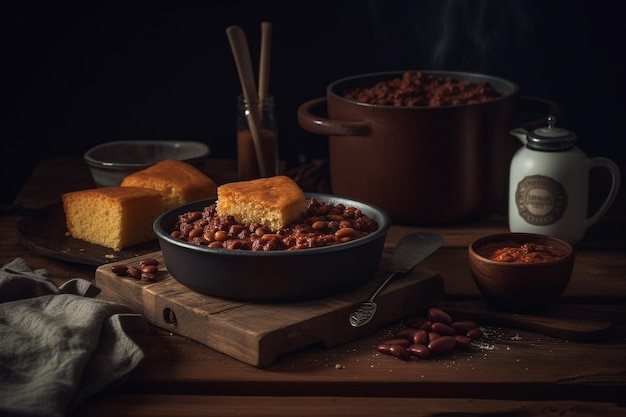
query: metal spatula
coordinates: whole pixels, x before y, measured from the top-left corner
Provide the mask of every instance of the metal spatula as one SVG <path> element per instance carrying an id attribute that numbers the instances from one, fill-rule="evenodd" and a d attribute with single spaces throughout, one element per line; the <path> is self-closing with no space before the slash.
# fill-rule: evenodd
<path id="1" fill-rule="evenodd" d="M 395 247 L 391 263 L 391 273 L 372 295 L 369 300 L 359 305 L 352 313 L 349 318 L 350 324 L 354 327 L 359 327 L 364 325 L 371 321 L 377 309 L 377 305 L 374 301 L 380 292 L 386 287 L 388 283 L 399 275 L 405 274 L 420 262 L 436 251 L 443 243 L 443 236 L 433 233 L 415 233 L 404 236 Z"/>

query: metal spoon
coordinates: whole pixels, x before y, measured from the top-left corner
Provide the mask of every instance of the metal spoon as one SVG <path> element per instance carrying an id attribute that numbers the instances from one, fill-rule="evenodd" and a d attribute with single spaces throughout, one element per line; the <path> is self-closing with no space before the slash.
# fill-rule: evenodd
<path id="1" fill-rule="evenodd" d="M 443 243 L 443 236 L 433 233 L 415 233 L 404 236 L 395 247 L 391 263 L 391 273 L 387 278 L 370 297 L 368 301 L 361 303 L 351 314 L 349 319 L 350 323 L 353 327 L 360 327 L 371 321 L 377 309 L 377 305 L 374 301 L 377 296 L 387 285 L 391 281 L 398 275 L 407 273 L 420 262 L 436 251 Z"/>

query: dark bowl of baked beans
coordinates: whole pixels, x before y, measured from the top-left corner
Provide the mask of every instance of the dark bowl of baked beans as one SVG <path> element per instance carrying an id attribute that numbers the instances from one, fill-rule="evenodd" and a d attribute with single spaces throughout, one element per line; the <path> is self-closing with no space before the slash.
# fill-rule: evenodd
<path id="1" fill-rule="evenodd" d="M 575 252 L 571 244 L 561 239 L 552 236 L 524 233 L 503 233 L 482 237 L 471 243 L 468 248 L 469 264 L 474 281 L 490 307 L 500 310 L 521 313 L 527 313 L 543 311 L 560 299 L 570 280 L 574 264 Z"/>
<path id="2" fill-rule="evenodd" d="M 259 232 L 260 225 L 239 225 L 233 219 L 219 218 L 215 212 L 216 198 L 190 203 L 173 209 L 160 216 L 154 223 L 154 230 L 159 241 L 166 267 L 173 278 L 192 290 L 217 297 L 250 301 L 293 301 L 326 297 L 356 288 L 373 277 L 378 268 L 391 220 L 385 211 L 366 202 L 325 194 L 305 193 L 307 200 L 307 214 L 300 220 L 278 231 Z M 202 233 L 191 232 L 202 229 Z"/>

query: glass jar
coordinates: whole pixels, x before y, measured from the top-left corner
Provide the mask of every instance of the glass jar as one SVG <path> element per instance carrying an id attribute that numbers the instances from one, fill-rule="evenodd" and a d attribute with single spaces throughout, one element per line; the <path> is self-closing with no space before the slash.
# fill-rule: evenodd
<path id="1" fill-rule="evenodd" d="M 274 98 L 272 94 L 261 101 L 248 102 L 244 100 L 243 96 L 239 95 L 237 99 L 237 118 L 236 125 L 238 165 L 238 180 L 249 180 L 264 177 L 274 176 L 278 174 L 278 132 Z M 257 121 L 261 147 L 261 156 L 266 172 L 262 172 L 257 154 L 255 145 L 249 124 L 249 120 L 252 116 L 251 109 L 257 109 L 258 121 Z"/>

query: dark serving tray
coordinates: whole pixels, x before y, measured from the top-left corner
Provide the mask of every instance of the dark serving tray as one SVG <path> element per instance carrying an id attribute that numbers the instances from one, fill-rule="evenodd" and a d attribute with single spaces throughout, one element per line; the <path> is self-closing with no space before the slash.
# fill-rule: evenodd
<path id="1" fill-rule="evenodd" d="M 82 264 L 98 266 L 104 264 L 132 258 L 160 250 L 159 242 L 155 240 L 137 245 L 117 251 L 68 236 L 62 202 L 36 210 L 25 210 L 25 215 L 19 224 L 18 229 L 21 242 L 30 249 L 42 255 L 66 261 Z"/>

